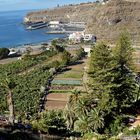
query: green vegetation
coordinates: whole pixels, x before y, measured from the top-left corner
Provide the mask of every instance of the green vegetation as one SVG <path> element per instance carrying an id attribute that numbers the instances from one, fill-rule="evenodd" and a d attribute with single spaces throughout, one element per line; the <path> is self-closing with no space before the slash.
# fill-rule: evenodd
<path id="1" fill-rule="evenodd" d="M 4 48 L 0 48 L 0 59 L 6 58 L 8 55 L 10 51 L 8 50 L 10 49 Z"/>
<path id="2" fill-rule="evenodd" d="M 33 125 L 34 129 L 39 130 L 48 134 L 69 135 L 73 135 L 73 133 L 77 133 L 84 137 L 89 139 L 95 137 L 99 140 L 115 139 L 117 140 L 117 136 L 122 132 L 127 135 L 128 134 L 135 134 L 139 131 L 139 127 L 132 131 L 125 129 L 128 127 L 129 117 L 134 115 L 133 108 L 137 108 L 136 105 L 137 103 L 139 108 L 139 98 L 140 100 L 139 88 L 134 76 L 133 71 L 132 48 L 129 37 L 128 38 L 127 33 L 123 32 L 120 36 L 116 45 L 116 46 L 113 50 L 108 46 L 102 42 L 95 45 L 92 50 L 91 54 L 90 63 L 88 74 L 89 81 L 87 87 L 87 94 L 77 90 L 72 91 L 68 102 L 65 110 L 56 110 L 46 111 L 38 115 L 39 100 L 43 95 L 40 89 L 43 85 L 44 88 L 47 84 L 47 80 L 52 76 L 53 72 L 49 72 L 54 70 L 51 69 L 54 68 L 56 70 L 60 69 L 65 66 L 72 63 L 74 59 L 73 60 L 71 56 L 63 47 L 57 46 L 56 42 L 52 42 L 53 48 L 49 53 L 45 52 L 35 57 L 28 55 L 22 60 L 16 62 L 9 65 L 1 65 L 2 69 L 0 75 L 1 80 L 5 79 L 5 77 L 12 79 L 13 83 L 15 83 L 13 87 L 5 86 L 9 88 L 0 87 L 0 92 L 1 96 L 0 101 L 1 102 L 0 106 L 2 114 L 7 108 L 5 100 L 7 93 L 11 92 L 14 101 L 15 109 L 15 114 L 23 116 L 28 112 L 31 116 L 31 121 Z M 57 79 L 57 78 L 52 81 L 53 89 L 49 92 L 54 93 L 63 93 L 69 91 L 65 85 L 71 86 L 81 85 L 83 81 L 76 79 L 77 80 L 72 80 Z M 82 49 L 80 55 L 77 51 L 76 60 L 82 58 Z M 35 66 L 39 66 L 34 69 L 28 72 L 29 68 Z M 48 60 L 51 56 L 51 61 Z M 27 72 L 23 74 L 24 70 Z M 60 58 L 58 59 L 52 59 L 53 58 Z M 59 87 L 62 85 L 62 88 Z"/>
<path id="3" fill-rule="evenodd" d="M 0 132 L 0 137 L 1 139 L 10 140 L 39 140 L 39 137 L 35 135 L 35 137 L 33 134 L 33 136 L 30 134 L 26 132 L 14 131 L 12 132 Z"/>
<path id="4" fill-rule="evenodd" d="M 0 105 L 1 111 L 0 109 L 0 114 L 5 114 L 9 113 L 12 119 L 11 122 L 12 123 L 14 119 L 14 114 L 16 118 L 19 117 L 25 118 L 26 114 L 29 114 L 30 116 L 35 118 L 38 115 L 40 100 L 44 95 L 45 94 L 41 91 L 41 87 L 45 88 L 48 83 L 48 79 L 52 77 L 54 72 L 55 72 L 63 67 L 69 63 L 70 63 L 71 59 L 71 55 L 62 47 L 54 44 L 54 45 L 50 51 L 45 51 L 40 54 L 36 55 L 32 55 L 28 54 L 22 57 L 22 60 L 18 60 L 12 63 L 1 65 L 0 66 L 0 98 Z M 7 83 L 7 79 L 12 81 L 14 84 L 13 88 L 12 86 Z M 11 97 L 9 98 L 7 100 L 7 97 Z"/>
<path id="5" fill-rule="evenodd" d="M 135 78 L 131 71 L 133 70 L 132 59 L 132 48 L 130 43 L 130 39 L 128 37 L 126 33 L 122 33 L 118 41 L 116 46 L 113 51 L 106 45 L 103 43 L 98 43 L 93 49 L 91 55 L 89 74 L 90 80 L 88 85 L 89 89 L 87 94 L 76 94 L 74 99 L 69 104 L 67 110 L 69 117 L 67 118 L 71 118 L 70 122 L 74 125 L 70 128 L 76 131 L 81 132 L 83 134 L 95 132 L 99 134 L 104 134 L 108 136 L 118 135 L 121 132 L 127 127 L 127 123 L 125 123 L 129 115 L 132 115 L 133 111 L 131 113 L 131 109 L 139 97 L 139 89 L 135 80 Z"/>
<path id="6" fill-rule="evenodd" d="M 53 80 L 52 84 L 55 85 L 81 85 L 82 83 L 82 81 L 80 80 L 67 80 L 69 81 L 65 80 L 60 80 L 62 79 L 58 80 L 60 79 L 56 79 L 54 80 Z"/>
<path id="7" fill-rule="evenodd" d="M 65 60 L 63 60 L 63 56 L 65 56 L 65 52 L 60 52 L 53 49 L 49 51 L 46 51 L 38 55 L 32 56 L 28 54 L 24 56 L 22 60 L 19 60 L 10 64 L 0 65 L 0 83 L 2 83 L 0 90 L 1 97 L 0 100 L 0 109 L 1 107 L 0 113 L 3 114 L 8 111 L 7 107 L 10 105 L 6 103 L 6 92 L 7 94 L 6 86 L 2 86 L 6 78 L 10 79 L 15 83 L 15 87 L 13 88 L 11 93 L 13 94 L 11 100 L 13 97 L 14 102 L 15 114 L 18 116 L 25 116 L 26 113 L 28 113 L 32 116 L 33 116 L 38 113 L 39 107 L 39 99 L 45 94 L 41 92 L 41 87 L 45 87 L 47 83 L 47 79 L 51 77 L 53 73 L 50 72 L 50 69 L 53 68 L 57 69 L 62 67 L 67 64 L 65 64 Z M 56 56 L 60 54 L 61 54 L 59 59 L 57 61 L 52 59 L 50 59 L 52 61 L 48 61 L 50 57 L 58 57 Z"/>
<path id="8" fill-rule="evenodd" d="M 83 48 L 79 48 L 81 49 L 76 50 L 75 54 L 75 58 L 74 56 L 73 58 L 74 63 L 75 61 L 79 60 L 85 56 L 85 53 Z"/>
<path id="9" fill-rule="evenodd" d="M 56 134 L 60 135 L 65 134 L 67 129 L 66 128 L 65 120 L 64 120 L 62 111 L 60 110 L 56 111 L 52 110 L 53 111 L 47 111 L 41 114 L 40 113 L 40 118 L 38 120 L 32 121 L 33 127 L 33 128 L 41 131 L 44 132 L 51 134 Z"/>
<path id="10" fill-rule="evenodd" d="M 48 91 L 51 93 L 71 93 L 71 90 L 52 90 Z"/>
<path id="11" fill-rule="evenodd" d="M 15 86 L 12 90 L 14 103 L 16 112 L 18 112 L 22 114 L 23 116 L 25 113 L 26 112 L 35 113 L 37 112 L 39 99 L 41 96 L 40 90 L 41 86 L 45 86 L 45 85 L 47 82 L 47 78 L 50 76 L 49 71 L 50 66 L 48 65 L 43 66 L 36 69 L 29 73 L 25 74 L 20 74 L 20 73 L 25 71 L 33 66 L 37 65 L 39 63 L 43 62 L 49 58 L 53 56 L 57 53 L 53 51 L 47 52 L 42 52 L 44 53 L 37 55 L 39 56 L 26 56 L 21 60 L 8 64 L 2 65 L 0 65 L 0 82 L 3 86 L 3 80 L 4 82 L 6 78 L 10 78 L 15 84 Z M 1 104 L 0 105 L 1 108 L 0 113 L 5 113 L 3 112 L 7 111 L 7 105 L 5 101 L 6 97 L 6 88 L 2 86 L 1 85 L 0 92 L 1 96 L 0 101 Z"/>
<path id="12" fill-rule="evenodd" d="M 15 118 L 14 114 L 15 116 L 14 112 L 14 108 L 13 97 L 13 93 L 12 92 L 14 91 L 12 91 L 15 87 L 16 86 L 14 82 L 10 79 L 7 79 L 2 82 L 2 87 L 5 88 L 5 89 L 7 93 L 7 102 L 9 110 L 9 121 L 13 126 L 14 122 L 14 118 L 15 120 L 14 116 Z"/>
<path id="13" fill-rule="evenodd" d="M 64 78 L 77 78 L 75 79 L 79 78 L 82 78 L 83 76 L 82 70 L 81 72 L 80 72 L 72 70 L 68 71 L 67 71 L 61 74 L 59 74 L 59 77 Z"/>
<path id="14" fill-rule="evenodd" d="M 123 133 L 123 135 L 131 136 L 135 136 L 139 135 L 140 130 L 140 126 L 137 126 L 135 129 L 131 130 L 125 129 Z"/>

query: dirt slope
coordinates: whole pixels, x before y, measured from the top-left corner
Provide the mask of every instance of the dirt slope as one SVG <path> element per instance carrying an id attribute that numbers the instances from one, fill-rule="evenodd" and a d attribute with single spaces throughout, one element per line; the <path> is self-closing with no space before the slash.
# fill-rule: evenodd
<path id="1" fill-rule="evenodd" d="M 87 29 L 87 31 L 91 33 L 96 34 L 98 38 L 105 40 L 109 40 L 114 41 L 122 29 L 126 28 L 128 29 L 130 33 L 134 43 L 140 43 L 139 39 L 140 37 L 140 3 L 136 2 L 130 2 L 123 0 L 112 0 L 107 4 L 97 8 L 96 11 L 93 12 L 91 20 L 88 24 Z"/>

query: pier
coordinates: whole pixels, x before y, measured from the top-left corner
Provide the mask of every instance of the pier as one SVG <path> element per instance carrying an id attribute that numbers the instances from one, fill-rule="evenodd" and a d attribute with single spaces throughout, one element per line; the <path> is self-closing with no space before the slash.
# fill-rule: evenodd
<path id="1" fill-rule="evenodd" d="M 74 31 L 50 31 L 46 32 L 46 34 L 70 34 L 74 32 Z M 75 32 L 76 32 L 77 31 L 75 31 Z"/>
<path id="2" fill-rule="evenodd" d="M 58 21 L 51 21 L 49 22 L 41 22 L 31 23 L 28 25 L 27 25 L 26 29 L 30 30 L 34 30 L 46 27 L 48 27 L 52 29 L 60 29 L 61 27 L 62 31 L 57 31 L 59 30 L 55 31 L 50 31 L 46 33 L 52 33 L 52 34 L 56 33 L 57 34 L 70 33 L 74 32 L 75 31 L 84 30 L 86 26 L 87 25 L 83 22 L 74 22 L 62 23 Z M 70 31 L 66 31 L 67 28 L 71 28 Z M 75 28 L 75 30 L 73 31 L 72 32 L 72 28 Z"/>
<path id="3" fill-rule="evenodd" d="M 30 30 L 34 30 L 46 27 L 49 25 L 45 22 L 40 22 L 38 23 L 34 23 L 28 26 L 27 27 L 26 29 Z"/>
<path id="4" fill-rule="evenodd" d="M 86 26 L 85 22 L 71 22 L 64 24 L 64 26 L 69 27 L 81 28 L 85 28 Z"/>

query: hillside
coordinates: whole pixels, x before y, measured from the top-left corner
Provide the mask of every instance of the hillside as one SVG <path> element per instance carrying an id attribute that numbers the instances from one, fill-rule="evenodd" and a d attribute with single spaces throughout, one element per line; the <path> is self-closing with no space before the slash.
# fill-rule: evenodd
<path id="1" fill-rule="evenodd" d="M 89 19 L 91 15 L 88 13 L 91 13 L 94 9 L 95 11 L 96 4 L 94 3 L 82 3 L 84 4 L 70 5 L 65 6 L 54 8 L 55 9 L 41 10 L 43 11 L 32 12 L 28 13 L 26 17 L 32 22 L 40 21 L 44 20 L 42 21 L 58 20 L 63 22 L 76 21 L 87 21 Z"/>
<path id="2" fill-rule="evenodd" d="M 62 22 L 69 21 L 82 21 L 87 23 L 86 32 L 91 33 L 96 35 L 98 39 L 103 40 L 114 42 L 118 35 L 122 29 L 127 28 L 131 35 L 133 43 L 136 44 L 140 44 L 139 38 L 140 36 L 140 5 L 139 0 L 110 0 L 109 2 L 103 5 L 104 4 L 94 3 L 85 3 L 77 5 L 73 5 L 65 6 L 47 10 L 29 13 L 26 17 L 32 22 L 45 20 L 43 21 L 57 20 L 64 21 Z"/>
<path id="3" fill-rule="evenodd" d="M 121 30 L 125 28 L 127 28 L 128 29 L 135 44 L 138 43 L 139 45 L 140 29 L 140 3 L 136 2 L 131 2 L 120 0 L 113 0 L 109 2 L 109 3 L 98 8 L 93 12 L 92 17 L 90 22 L 88 22 L 87 30 L 88 32 L 96 34 L 98 37 L 99 38 L 105 40 L 115 40 Z"/>

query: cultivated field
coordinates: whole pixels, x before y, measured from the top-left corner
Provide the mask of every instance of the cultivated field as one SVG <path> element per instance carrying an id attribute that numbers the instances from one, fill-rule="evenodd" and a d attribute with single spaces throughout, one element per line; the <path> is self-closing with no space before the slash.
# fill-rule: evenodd
<path id="1" fill-rule="evenodd" d="M 47 96 L 46 101 L 46 109 L 50 109 L 48 110 L 55 109 L 64 109 L 68 101 L 70 96 L 72 93 L 72 91 L 76 89 L 81 91 L 84 92 L 83 83 L 83 76 L 85 64 L 85 60 L 80 60 L 79 63 L 67 67 L 66 70 L 56 75 L 56 76 L 52 82 L 50 92 Z"/>

